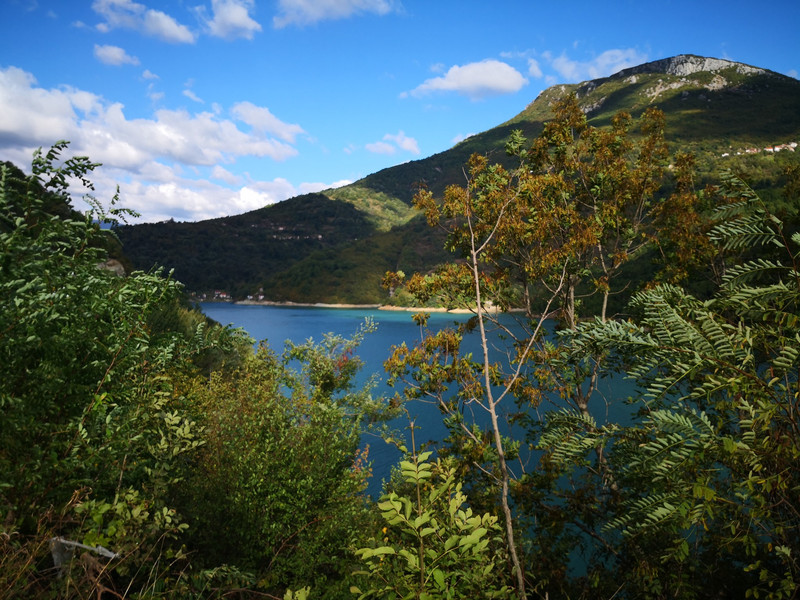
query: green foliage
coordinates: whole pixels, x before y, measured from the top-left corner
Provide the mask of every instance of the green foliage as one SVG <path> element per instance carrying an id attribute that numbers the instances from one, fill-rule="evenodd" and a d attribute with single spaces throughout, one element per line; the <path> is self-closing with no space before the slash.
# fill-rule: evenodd
<path id="1" fill-rule="evenodd" d="M 83 596 L 93 589 L 113 588 L 112 574 L 126 578 L 131 590 L 143 590 L 149 585 L 143 567 L 157 575 L 162 551 L 177 557 L 178 548 L 168 550 L 169 542 L 186 527 L 169 503 L 168 490 L 180 480 L 179 463 L 202 443 L 196 423 L 187 415 L 166 374 L 188 361 L 199 348 L 163 330 L 154 336 L 148 320 L 158 307 L 174 301 L 180 290 L 175 282 L 156 273 L 135 273 L 123 278 L 103 268 L 107 235 L 98 225 L 125 216 L 126 210 L 105 210 L 89 196 L 93 209 L 83 217 L 69 210 L 68 182 L 75 178 L 91 189 L 88 177 L 95 165 L 80 157 L 58 161 L 67 144 L 61 142 L 45 154 L 35 153 L 32 176 L 24 177 L 3 165 L 0 180 L 0 248 L 0 295 L 3 307 L 0 317 L 0 501 L 4 515 L 4 554 L 21 573 L 5 582 L 4 597 L 60 590 L 64 597 Z M 109 561 L 91 556 L 64 566 L 70 572 L 60 580 L 43 578 L 39 570 L 46 552 L 41 535 L 61 536 L 91 546 L 104 545 L 122 557 Z"/>
<path id="2" fill-rule="evenodd" d="M 94 210 L 82 217 L 70 209 L 67 182 L 76 177 L 89 187 L 88 176 L 95 165 L 80 157 L 58 162 L 66 144 L 59 144 L 45 155 L 37 153 L 31 177 L 4 165 L 0 174 L 0 298 L 0 509 L 4 515 L 0 535 L 0 597 L 218 598 L 270 593 L 305 598 L 312 583 L 327 598 L 347 594 L 346 580 L 356 561 L 347 548 L 356 545 L 369 515 L 363 493 L 369 470 L 367 451 L 358 450 L 363 418 L 377 416 L 379 402 L 354 384 L 360 363 L 354 351 L 367 327 L 350 341 L 330 335 L 318 347 L 310 340 L 277 357 L 265 347 L 254 357 L 251 340 L 239 332 L 218 327 L 180 303 L 180 285 L 156 272 L 119 276 L 104 268 L 109 233 L 98 226 L 125 214 L 117 209 L 106 211 L 90 198 Z M 49 547 L 60 548 L 55 569 Z"/>
<path id="3" fill-rule="evenodd" d="M 185 538 L 189 550 L 196 554 L 196 564 L 207 568 L 225 563 L 247 570 L 254 576 L 254 588 L 277 594 L 280 590 L 309 585 L 322 597 L 340 597 L 355 559 L 348 549 L 360 539 L 369 517 L 363 493 L 370 473 L 367 450 L 358 450 L 363 423 L 366 417 L 379 418 L 380 403 L 371 397 L 369 385 L 357 390 L 354 379 L 362 363 L 354 353 L 362 337 L 372 329 L 368 324 L 351 339 L 328 335 L 319 346 L 310 340 L 302 345 L 289 344 L 281 358 L 262 345 L 257 354 L 229 373 L 214 372 L 209 379 L 195 380 L 186 391 L 205 431 L 205 443 L 188 470 L 187 479 L 179 495 L 179 504 L 191 527 Z"/>
<path id="4" fill-rule="evenodd" d="M 233 369 L 240 365 L 245 358 L 252 354 L 253 341 L 243 330 L 224 327 L 207 317 L 197 309 L 189 307 L 183 295 L 179 300 L 158 304 L 149 315 L 147 321 L 151 336 L 157 340 L 163 337 L 176 336 L 193 349 L 190 357 L 192 366 L 202 373 L 207 375 L 215 371 L 225 371 Z"/>
<path id="5" fill-rule="evenodd" d="M 577 416 L 551 418 L 539 444 L 562 470 L 571 471 L 570 463 L 596 446 L 604 447 L 611 469 L 613 497 L 604 529 L 609 536 L 618 530 L 623 535 L 616 558 L 620 574 L 627 568 L 629 593 L 642 593 L 658 580 L 660 593 L 703 597 L 713 592 L 745 590 L 747 597 L 794 598 L 800 570 L 800 524 L 797 491 L 800 487 L 796 466 L 800 454 L 797 415 L 800 338 L 797 333 L 800 302 L 797 265 L 800 252 L 799 239 L 786 240 L 780 220 L 768 213 L 757 197 L 737 180 L 725 177 L 724 193 L 737 202 L 724 204 L 718 212 L 722 219 L 711 234 L 720 245 L 734 248 L 757 241 L 784 249 L 782 261 L 753 260 L 730 268 L 715 298 L 702 303 L 674 286 L 660 286 L 638 294 L 631 303 L 638 320 L 625 323 L 595 321 L 581 325 L 571 337 L 569 350 L 576 355 L 604 352 L 642 386 L 640 418 L 630 425 L 586 429 Z M 730 565 L 723 578 L 715 577 L 714 568 L 721 560 Z"/>
<path id="6" fill-rule="evenodd" d="M 412 271 L 426 270 L 431 264 L 446 261 L 449 255 L 442 248 L 443 237 L 431 236 L 422 219 L 418 216 L 405 224 L 387 232 L 371 235 L 350 244 L 316 252 L 263 282 L 264 295 L 269 298 L 278 301 L 378 304 L 387 303 L 389 296 L 381 286 L 382 277 L 387 271 L 402 270 Z M 397 303 L 396 297 L 390 302 Z"/>
<path id="7" fill-rule="evenodd" d="M 345 201 L 352 204 L 367 215 L 367 219 L 371 222 L 376 231 L 388 231 L 394 227 L 407 222 L 415 215 L 408 202 L 357 184 L 352 184 L 343 187 L 327 190 L 326 195 L 333 199 Z"/>
<path id="8" fill-rule="evenodd" d="M 256 293 L 261 284 L 313 252 L 334 248 L 367 236 L 374 231 L 365 215 L 347 202 L 331 199 L 321 194 L 307 194 L 245 214 L 193 223 L 168 221 L 118 227 L 117 232 L 124 245 L 126 253 L 137 268 L 151 269 L 155 266 L 173 268 L 176 276 L 192 292 L 223 290 L 239 298 Z"/>
<path id="9" fill-rule="evenodd" d="M 376 326 L 371 319 L 366 319 L 358 331 L 349 338 L 331 334 L 324 334 L 322 342 L 316 343 L 311 338 L 301 345 L 288 341 L 284 354 L 284 364 L 294 361 L 299 361 L 301 366 L 300 371 L 289 373 L 289 384 L 295 397 L 302 396 L 313 402 L 332 404 L 343 411 L 344 415 L 356 420 L 366 417 L 375 420 L 381 419 L 384 406 L 381 398 L 373 398 L 371 393 L 376 384 L 374 376 L 358 390 L 356 384 L 356 377 L 363 365 L 363 360 L 355 354 L 365 335 L 376 331 Z"/>
<path id="10" fill-rule="evenodd" d="M 408 598 L 429 599 L 470 597 L 497 598 L 513 598 L 513 590 L 503 583 L 501 563 L 505 562 L 502 533 L 496 517 L 490 514 L 476 515 L 466 504 L 467 500 L 453 466 L 440 460 L 430 463 L 431 451 L 407 456 L 399 465 L 402 480 L 411 492 L 411 497 L 391 492 L 383 497 L 377 505 L 385 524 L 380 535 L 370 540 L 370 545 L 355 551 L 367 569 L 356 574 L 364 577 L 363 590 L 358 586 L 352 586 L 351 591 L 360 598 Z"/>
<path id="11" fill-rule="evenodd" d="M 512 509 L 513 476 L 509 462 L 518 458 L 520 443 L 501 432 L 502 407 L 515 402 L 523 413 L 535 408 L 550 394 L 556 394 L 579 410 L 588 425 L 591 397 L 597 384 L 598 364 L 590 354 L 570 362 L 557 362 L 558 348 L 547 340 L 548 319 L 558 319 L 559 326 L 574 330 L 582 313 L 581 293 L 600 296 L 598 314 L 606 320 L 609 296 L 616 292 L 623 265 L 657 244 L 662 231 L 674 232 L 676 221 L 687 225 L 673 239 L 697 235 L 696 197 L 687 189 L 681 197 L 681 210 L 671 210 L 672 219 L 663 218 L 672 199 L 660 199 L 667 157 L 662 113 L 648 109 L 640 120 L 641 136 L 633 137 L 631 117 L 623 112 L 615 116 L 609 129 L 592 128 L 573 95 L 553 105 L 554 117 L 532 143 L 516 131 L 507 142 L 507 153 L 519 162 L 513 169 L 490 162 L 487 156 L 474 155 L 469 161 L 466 186 L 448 186 L 440 203 L 425 189 L 414 200 L 430 224 L 448 232 L 447 247 L 460 258 L 427 275 L 413 275 L 406 287 L 421 304 L 431 301 L 472 311 L 475 318 L 458 332 L 446 331 L 428 334 L 415 348 L 397 347 L 387 365 L 394 379 L 406 380 L 405 397 L 432 397 L 446 415 L 451 434 L 447 451 L 460 458 L 462 473 L 471 479 L 474 500 L 495 498 L 505 520 L 507 547 L 517 579 L 517 594 L 524 598 L 527 584 L 549 580 L 550 574 L 523 572 L 514 533 L 527 530 Z M 472 330 L 481 337 L 478 357 L 460 353 L 462 338 Z M 515 327 L 498 319 L 495 309 L 521 308 L 522 315 Z M 493 328 L 503 333 L 505 353 L 493 351 L 488 332 Z M 485 411 L 484 423 L 480 425 L 464 417 L 468 410 Z M 587 441 L 586 450 L 598 447 Z"/>
<path id="12" fill-rule="evenodd" d="M 449 186 L 439 206 L 431 192 L 421 191 L 414 200 L 432 225 L 448 230 L 448 248 L 463 257 L 464 263 L 443 265 L 437 273 L 410 279 L 408 288 L 422 299 L 437 298 L 446 306 L 471 304 L 476 296 L 469 272 L 474 253 L 481 268 L 482 296 L 501 308 L 522 308 L 531 317 L 551 311 L 568 327 L 573 327 L 582 312 L 584 298 L 592 301 L 595 314 L 607 315 L 610 299 L 631 287 L 626 277 L 625 265 L 647 253 L 658 252 L 671 280 L 681 280 L 711 256 L 705 237 L 706 224 L 699 212 L 699 202 L 691 184 L 692 159 L 683 156 L 679 162 L 677 191 L 670 194 L 665 184 L 666 149 L 663 113 L 650 109 L 641 116 L 638 136 L 627 113 L 616 114 L 608 130 L 591 126 L 575 98 L 569 96 L 553 105 L 554 118 L 530 144 L 520 130 L 512 133 L 505 151 L 519 162 L 512 168 L 490 163 L 488 157 L 476 155 L 470 159 L 467 186 Z"/>

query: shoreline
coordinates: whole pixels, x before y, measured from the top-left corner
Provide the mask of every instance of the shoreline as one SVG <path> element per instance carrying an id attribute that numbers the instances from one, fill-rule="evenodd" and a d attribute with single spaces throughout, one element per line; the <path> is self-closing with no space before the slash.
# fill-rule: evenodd
<path id="1" fill-rule="evenodd" d="M 364 309 L 379 309 L 381 305 L 377 304 L 347 304 L 325 303 L 308 303 L 285 301 L 251 300 L 237 300 L 229 302 L 238 305 L 270 306 L 283 307 L 318 308 Z"/>
<path id="2" fill-rule="evenodd" d="M 238 305 L 261 306 L 312 308 L 356 309 L 415 312 L 446 313 L 455 314 L 473 314 L 473 310 L 460 308 L 454 309 L 447 309 L 443 307 L 408 307 L 393 305 L 371 304 L 306 303 L 286 301 L 248 300 L 229 301 L 229 303 Z M 486 312 L 496 313 L 499 310 L 492 308 L 487 308 Z"/>

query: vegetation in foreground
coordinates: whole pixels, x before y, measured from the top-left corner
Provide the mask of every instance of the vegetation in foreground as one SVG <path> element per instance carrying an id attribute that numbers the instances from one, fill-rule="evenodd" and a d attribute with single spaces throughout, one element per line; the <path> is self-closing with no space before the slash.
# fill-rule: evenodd
<path id="1" fill-rule="evenodd" d="M 607 130 L 593 128 L 569 98 L 534 142 L 513 135 L 507 149 L 519 164 L 513 170 L 474 156 L 466 185 L 449 187 L 440 201 L 422 191 L 415 200 L 431 224 L 443 227 L 456 260 L 435 273 L 411 277 L 402 293 L 474 310 L 474 318 L 461 330 L 425 331 L 425 314 L 415 316 L 424 334 L 418 346 L 394 348 L 386 366 L 399 392 L 386 404 L 354 385 L 359 337 L 256 351 L 242 333 L 217 327 L 181 304 L 180 285 L 160 271 L 119 276 L 98 266 L 107 259 L 110 235 L 97 224 L 125 217 L 125 211 L 98 205 L 85 217 L 67 211 L 69 178 L 87 180 L 94 165 L 82 157 L 62 160 L 63 144 L 35 157 L 31 177 L 4 165 L 0 177 L 0 420 L 0 596 L 7 598 L 626 598 L 797 597 L 800 574 L 800 434 L 799 238 L 740 179 L 726 174 L 715 190 L 694 190 L 690 157 L 679 157 L 671 196 L 657 196 L 668 163 L 660 114 L 644 114 L 641 138 L 630 135 L 632 120 L 621 113 Z M 437 402 L 451 433 L 434 454 L 410 441 L 396 441 L 404 456 L 379 502 L 363 495 L 370 461 L 358 444 L 364 426 L 388 418 L 419 398 Z M 646 255 L 659 259 L 649 285 L 634 294 L 622 318 L 611 310 L 613 295 L 625 286 L 619 268 Z M 634 378 L 638 390 L 631 398 L 601 397 L 599 382 L 614 372 Z M 514 327 L 483 308 L 488 305 L 525 307 Z M 624 423 L 606 417 L 605 404 L 627 402 L 631 417 Z M 684 288 L 702 275 L 715 285 L 701 300 Z M 461 351 L 467 335 L 480 337 L 480 353 Z M 800 177 L 792 172 L 785 190 L 796 200 Z M 504 327 L 505 352 L 491 347 Z"/>

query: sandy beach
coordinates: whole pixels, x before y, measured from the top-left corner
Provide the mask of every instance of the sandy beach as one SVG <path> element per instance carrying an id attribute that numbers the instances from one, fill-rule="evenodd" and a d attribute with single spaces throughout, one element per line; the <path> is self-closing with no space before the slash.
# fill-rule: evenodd
<path id="1" fill-rule="evenodd" d="M 304 303 L 285 301 L 249 300 L 239 300 L 231 303 L 241 305 L 254 305 L 287 307 L 316 308 L 351 309 L 373 309 L 389 311 L 421 312 L 438 313 L 465 314 L 472 314 L 476 310 L 463 308 L 449 309 L 442 307 L 409 307 L 392 305 L 370 304 L 350 304 L 328 303 Z M 485 312 L 494 313 L 500 312 L 497 308 L 492 306 L 484 308 Z"/>

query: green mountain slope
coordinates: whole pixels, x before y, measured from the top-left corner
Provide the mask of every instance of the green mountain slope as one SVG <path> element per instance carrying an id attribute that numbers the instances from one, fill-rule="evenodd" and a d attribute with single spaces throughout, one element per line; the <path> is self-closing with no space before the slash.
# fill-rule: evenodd
<path id="1" fill-rule="evenodd" d="M 574 92 L 593 126 L 607 124 L 615 113 L 624 109 L 636 117 L 652 105 L 666 112 L 667 140 L 672 148 L 696 153 L 701 180 L 713 181 L 721 168 L 735 168 L 769 196 L 783 165 L 799 159 L 800 151 L 768 151 L 764 148 L 800 141 L 800 81 L 764 69 L 718 59 L 682 55 L 630 68 L 603 79 L 548 88 L 512 120 L 473 136 L 442 153 L 379 171 L 343 188 L 298 197 L 242 215 L 195 223 L 164 223 L 129 226 L 118 230 L 128 256 L 139 269 L 159 264 L 173 269 L 191 291 L 223 289 L 239 297 L 262 290 L 267 299 L 312 302 L 380 302 L 387 298 L 379 283 L 385 270 L 423 271 L 446 259 L 439 241 L 415 215 L 410 201 L 421 184 L 439 196 L 449 184 L 463 183 L 462 167 L 473 152 L 487 154 L 496 162 L 505 161 L 504 144 L 513 130 L 521 129 L 530 139 L 540 132 L 555 99 Z"/>
<path id="2" fill-rule="evenodd" d="M 192 223 L 171 221 L 120 227 L 117 231 L 126 253 L 137 269 L 148 269 L 156 265 L 174 269 L 174 275 L 192 291 L 222 290 L 239 297 L 258 288 L 261 282 L 284 270 L 314 252 L 351 243 L 376 231 L 366 214 L 347 202 L 332 199 L 322 194 L 309 194 L 240 215 Z"/>
<path id="3" fill-rule="evenodd" d="M 386 271 L 402 270 L 409 274 L 428 269 L 452 258 L 444 249 L 445 236 L 438 230 L 432 230 L 421 215 L 417 215 L 412 220 L 391 230 L 335 248 L 319 250 L 299 261 L 290 268 L 265 281 L 262 289 L 265 297 L 274 301 L 337 303 L 380 304 L 387 301 L 387 292 L 382 288 L 381 281 Z"/>

